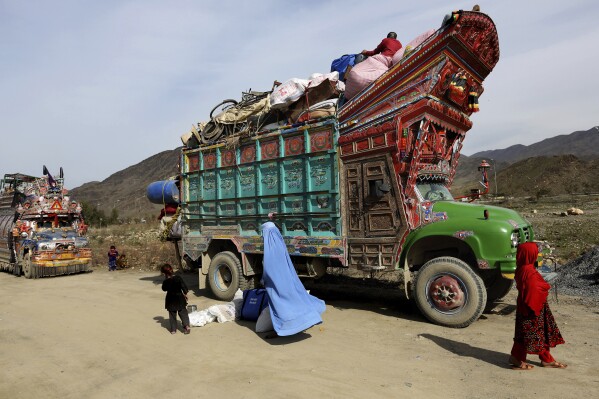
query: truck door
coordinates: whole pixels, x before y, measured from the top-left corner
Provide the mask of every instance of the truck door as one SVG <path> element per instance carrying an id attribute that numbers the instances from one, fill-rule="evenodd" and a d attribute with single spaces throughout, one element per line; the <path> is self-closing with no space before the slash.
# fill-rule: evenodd
<path id="1" fill-rule="evenodd" d="M 347 209 L 346 214 L 349 255 L 348 262 L 350 267 L 356 267 L 360 269 L 380 270 L 390 268 L 394 265 L 393 258 L 397 251 L 401 237 L 406 229 L 406 221 L 399 202 L 398 185 L 394 175 L 389 174 L 390 157 L 382 157 L 375 159 L 362 160 L 346 163 L 344 167 L 347 202 Z"/>

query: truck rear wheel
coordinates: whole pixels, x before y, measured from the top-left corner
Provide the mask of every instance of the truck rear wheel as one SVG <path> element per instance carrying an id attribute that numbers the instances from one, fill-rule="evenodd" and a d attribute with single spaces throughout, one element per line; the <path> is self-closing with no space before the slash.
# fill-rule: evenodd
<path id="1" fill-rule="evenodd" d="M 24 255 L 23 260 L 23 267 L 22 265 L 24 275 L 27 279 L 31 279 L 33 276 L 33 269 L 31 261 L 31 257 L 30 253 L 28 253 Z"/>
<path id="2" fill-rule="evenodd" d="M 487 297 L 483 281 L 466 263 L 459 259 L 451 257 L 439 257 L 431 260 L 423 265 L 417 274 L 413 288 L 413 296 L 419 309 L 427 319 L 437 324 L 455 328 L 461 328 L 466 327 L 479 318 L 485 308 Z"/>
<path id="3" fill-rule="evenodd" d="M 244 277 L 241 263 L 238 257 L 233 253 L 229 251 L 224 251 L 217 254 L 211 261 L 208 272 L 208 284 L 211 290 L 216 297 L 221 300 L 229 301 L 233 299 L 235 292 L 239 289 L 244 290 L 250 288 L 250 281 Z"/>

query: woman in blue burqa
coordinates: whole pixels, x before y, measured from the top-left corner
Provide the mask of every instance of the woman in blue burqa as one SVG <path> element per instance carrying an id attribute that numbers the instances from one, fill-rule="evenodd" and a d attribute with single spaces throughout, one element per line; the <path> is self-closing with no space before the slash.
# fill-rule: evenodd
<path id="1" fill-rule="evenodd" d="M 263 282 L 268 294 L 271 316 L 275 332 L 280 336 L 287 336 L 296 334 L 322 322 L 321 315 L 326 309 L 325 302 L 309 294 L 301 283 L 292 263 L 284 240 L 276 225 L 272 222 L 268 222 L 262 225 L 264 245 Z"/>

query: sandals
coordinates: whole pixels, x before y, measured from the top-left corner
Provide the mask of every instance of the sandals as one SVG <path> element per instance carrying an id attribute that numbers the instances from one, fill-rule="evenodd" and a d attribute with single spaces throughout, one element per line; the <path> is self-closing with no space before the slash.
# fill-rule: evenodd
<path id="1" fill-rule="evenodd" d="M 522 371 L 528 371 L 533 369 L 534 367 L 533 365 L 523 362 L 521 362 L 520 365 L 518 365 L 510 364 L 510 368 L 513 370 Z"/>
<path id="2" fill-rule="evenodd" d="M 169 332 L 172 334 L 176 334 L 176 330 L 173 330 Z"/>
<path id="3" fill-rule="evenodd" d="M 558 361 L 554 361 L 549 363 L 541 362 L 541 366 L 543 367 L 550 368 L 556 368 L 563 369 L 567 368 L 567 365 L 559 362 Z"/>
<path id="4" fill-rule="evenodd" d="M 523 371 L 527 371 L 531 370 L 535 367 L 534 366 L 523 361 L 517 361 L 519 360 L 512 356 L 510 356 L 509 362 L 511 370 Z"/>
<path id="5" fill-rule="evenodd" d="M 186 326 L 184 330 L 184 334 L 190 334 L 190 327 L 188 326 Z"/>

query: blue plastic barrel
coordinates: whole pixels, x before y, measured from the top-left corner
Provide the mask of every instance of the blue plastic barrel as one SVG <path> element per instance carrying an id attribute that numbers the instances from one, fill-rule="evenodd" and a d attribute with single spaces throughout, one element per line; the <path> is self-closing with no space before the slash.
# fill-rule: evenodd
<path id="1" fill-rule="evenodd" d="M 175 183 L 175 180 L 168 180 L 164 181 L 157 181 L 149 184 L 147 188 L 146 195 L 148 199 L 151 203 L 158 204 L 172 204 L 174 205 L 179 204 L 180 195 L 179 197 L 179 191 Z"/>

